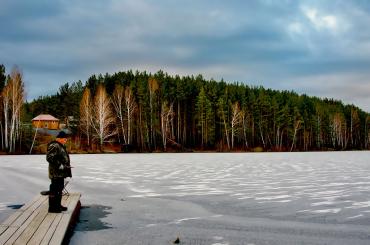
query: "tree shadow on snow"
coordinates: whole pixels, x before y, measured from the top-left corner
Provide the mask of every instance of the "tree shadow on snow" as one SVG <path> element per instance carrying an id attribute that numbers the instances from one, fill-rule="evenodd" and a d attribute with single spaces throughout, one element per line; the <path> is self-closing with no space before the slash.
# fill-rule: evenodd
<path id="1" fill-rule="evenodd" d="M 112 213 L 108 211 L 112 209 L 112 207 L 108 206 L 99 205 L 93 204 L 94 205 L 84 206 L 81 207 L 79 219 L 77 225 L 76 223 L 75 231 L 94 231 L 112 228 L 110 224 L 102 221 L 101 219 L 102 219 L 108 216 L 108 215 Z"/>
<path id="2" fill-rule="evenodd" d="M 77 232 L 95 231 L 107 229 L 112 229 L 111 224 L 102 221 L 102 219 L 108 216 L 112 212 L 108 212 L 113 208 L 109 206 L 98 205 L 94 204 L 87 206 L 81 206 L 79 217 L 77 223 L 72 227 L 68 231 L 64 239 L 62 244 L 68 244 L 73 235 Z"/>

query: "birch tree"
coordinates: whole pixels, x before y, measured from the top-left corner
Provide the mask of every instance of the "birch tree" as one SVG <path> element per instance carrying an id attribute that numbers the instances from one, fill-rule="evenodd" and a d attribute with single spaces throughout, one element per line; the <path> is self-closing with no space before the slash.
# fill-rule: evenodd
<path id="1" fill-rule="evenodd" d="M 235 102 L 232 107 L 231 127 L 231 144 L 232 150 L 234 147 L 234 139 L 236 134 L 238 133 L 239 127 L 242 122 L 242 115 L 239 104 L 238 102 Z"/>
<path id="2" fill-rule="evenodd" d="M 125 96 L 124 98 L 126 119 L 127 123 L 127 144 L 129 144 L 131 143 L 132 133 L 132 123 L 134 118 L 134 114 L 136 109 L 136 104 L 132 91 L 130 87 L 126 87 L 125 90 Z"/>
<path id="3" fill-rule="evenodd" d="M 247 149 L 248 147 L 247 130 L 249 118 L 249 116 L 246 108 L 243 108 L 241 111 L 241 121 L 243 130 L 243 134 L 245 146 Z"/>
<path id="4" fill-rule="evenodd" d="M 296 140 L 297 133 L 301 126 L 302 122 L 301 116 L 299 112 L 298 108 L 294 107 L 294 111 L 293 130 L 293 137 L 291 146 L 290 151 L 293 151 Z"/>
<path id="5" fill-rule="evenodd" d="M 111 103 L 104 86 L 101 83 L 97 88 L 97 90 L 94 99 L 93 111 L 92 120 L 93 118 L 92 126 L 95 133 L 94 137 L 98 140 L 101 149 L 105 141 L 110 137 L 116 134 L 116 131 L 113 127 L 115 120 L 111 107 Z"/>
<path id="6" fill-rule="evenodd" d="M 3 109 L 4 121 L 4 126 L 3 130 L 4 132 L 4 148 L 10 152 L 14 152 L 15 150 L 16 141 L 20 139 L 20 131 L 21 109 L 23 105 L 24 101 L 24 84 L 22 78 L 22 74 L 16 66 L 12 71 L 4 88 L 3 87 L 2 96 Z"/>
<path id="7" fill-rule="evenodd" d="M 124 106 L 125 108 L 124 101 L 124 97 L 125 91 L 122 85 L 118 84 L 115 87 L 115 89 L 112 96 L 112 103 L 114 107 L 116 114 L 116 116 L 119 122 L 120 126 L 120 130 L 123 138 L 124 144 L 128 144 L 126 136 L 126 132 L 124 122 L 125 118 L 124 117 Z"/>
<path id="8" fill-rule="evenodd" d="M 9 148 L 9 136 L 8 138 L 9 132 L 9 121 L 10 101 L 10 86 L 6 85 L 3 89 L 2 93 L 2 107 L 3 121 L 4 121 L 2 137 L 3 137 L 3 145 L 2 149 L 4 150 Z"/>
<path id="9" fill-rule="evenodd" d="M 3 89 L 5 85 L 6 78 L 5 71 L 5 67 L 4 65 L 0 65 L 0 135 L 1 145 L 1 149 L 4 149 L 4 138 L 3 121 L 4 112 L 3 107 Z"/>
<path id="10" fill-rule="evenodd" d="M 170 126 L 173 122 L 174 117 L 173 104 L 172 102 L 170 106 L 168 106 L 168 101 L 167 103 L 166 101 L 162 103 L 161 112 L 161 123 L 162 141 L 163 145 L 165 152 L 166 150 L 168 134 L 170 133 Z"/>
<path id="11" fill-rule="evenodd" d="M 341 113 L 335 113 L 332 119 L 331 126 L 331 130 L 332 142 L 334 147 L 338 147 L 345 148 L 346 142 L 346 127 L 344 117 Z"/>
<path id="12" fill-rule="evenodd" d="M 224 97 L 220 97 L 217 104 L 218 104 L 218 114 L 221 120 L 221 123 L 224 127 L 225 136 L 227 144 L 228 149 L 230 150 L 230 146 L 229 131 L 229 125 L 227 111 L 226 107 L 227 107 L 226 101 L 222 98 Z"/>
<path id="13" fill-rule="evenodd" d="M 270 106 L 268 101 L 268 97 L 262 89 L 259 93 L 257 100 L 258 110 L 258 124 L 260 136 L 263 146 L 265 149 L 267 146 L 267 140 L 269 136 L 268 135 L 269 132 L 266 130 L 267 128 L 268 123 L 269 111 Z"/>
<path id="14" fill-rule="evenodd" d="M 12 114 L 11 125 L 11 132 L 10 130 L 11 140 L 10 138 L 11 144 L 10 151 L 13 152 L 15 151 L 15 145 L 17 140 L 20 140 L 21 126 L 21 109 L 23 105 L 24 101 L 24 87 L 22 75 L 18 68 L 14 68 L 11 74 L 12 86 L 12 109 L 11 116 Z"/>
<path id="15" fill-rule="evenodd" d="M 80 127 L 81 131 L 85 134 L 87 138 L 87 143 L 89 147 L 90 145 L 90 139 L 92 123 L 92 105 L 90 89 L 87 86 L 84 90 L 82 98 L 80 104 Z"/>

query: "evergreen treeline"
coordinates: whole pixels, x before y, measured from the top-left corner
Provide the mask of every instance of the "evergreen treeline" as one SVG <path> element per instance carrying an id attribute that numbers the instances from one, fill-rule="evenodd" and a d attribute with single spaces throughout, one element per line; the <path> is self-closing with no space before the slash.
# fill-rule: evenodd
<path id="1" fill-rule="evenodd" d="M 139 151 L 167 150 L 168 147 L 184 150 L 188 149 L 215 150 L 225 151 L 232 150 L 256 150 L 289 151 L 363 149 L 369 149 L 370 129 L 370 115 L 354 105 L 345 105 L 340 101 L 307 96 L 288 91 L 277 91 L 260 87 L 252 87 L 239 83 L 227 83 L 223 81 L 206 80 L 201 76 L 171 76 L 161 71 L 154 73 L 128 71 L 89 77 L 84 86 L 81 81 L 61 86 L 56 95 L 44 96 L 26 104 L 26 113 L 29 118 L 42 113 L 51 114 L 61 119 L 72 116 L 80 121 L 80 127 L 76 128 L 76 133 L 83 139 L 84 145 L 96 144 L 102 145 L 107 141 L 130 145 Z"/>

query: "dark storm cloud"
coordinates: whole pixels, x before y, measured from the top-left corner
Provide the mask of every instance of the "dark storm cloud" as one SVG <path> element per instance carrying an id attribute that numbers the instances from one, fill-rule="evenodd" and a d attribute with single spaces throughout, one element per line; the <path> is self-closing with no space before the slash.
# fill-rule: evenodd
<path id="1" fill-rule="evenodd" d="M 68 81 L 85 80 L 93 73 L 102 73 L 128 69 L 144 69 L 154 72 L 159 69 L 182 75 L 202 73 L 205 77 L 250 83 L 278 89 L 287 89 L 319 96 L 328 96 L 354 103 L 369 111 L 369 101 L 366 96 L 370 89 L 370 76 L 368 69 L 370 62 L 370 31 L 367 26 L 370 21 L 370 1 L 305 1 L 285 0 L 279 1 L 265 0 L 241 1 L 149 0 L 121 1 L 117 0 L 103 1 L 47 1 L 5 0 L 0 10 L 0 62 L 5 64 L 9 70 L 13 64 L 18 64 L 23 70 L 28 86 L 29 98 L 55 91 L 63 83 Z M 49 84 L 47 92 L 43 84 Z"/>

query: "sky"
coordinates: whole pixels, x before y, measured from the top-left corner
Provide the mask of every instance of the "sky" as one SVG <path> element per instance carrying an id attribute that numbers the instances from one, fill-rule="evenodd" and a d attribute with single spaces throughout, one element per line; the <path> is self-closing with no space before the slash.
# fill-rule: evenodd
<path id="1" fill-rule="evenodd" d="M 370 1 L 364 0 L 247 0 L 101 0 L 2 0 L 0 10 L 0 64 L 5 64 L 8 73 L 15 64 L 22 70 L 27 92 L 27 100 L 31 100 L 41 95 L 55 94 L 60 86 L 66 82 L 85 81 L 93 74 L 118 72 L 130 69 L 135 70 L 154 72 L 162 70 L 172 75 L 194 75 L 201 74 L 207 79 L 224 80 L 230 82 L 240 82 L 250 85 L 282 90 L 291 90 L 313 96 L 334 98 L 350 104 L 354 104 L 370 113 Z"/>

